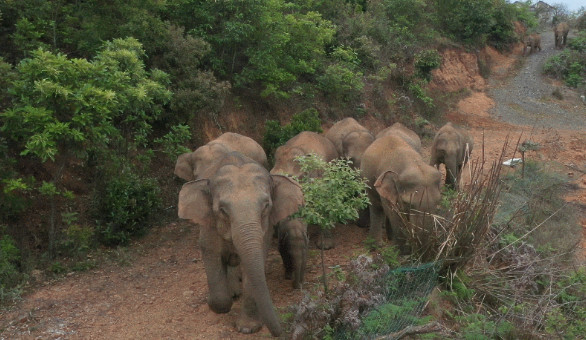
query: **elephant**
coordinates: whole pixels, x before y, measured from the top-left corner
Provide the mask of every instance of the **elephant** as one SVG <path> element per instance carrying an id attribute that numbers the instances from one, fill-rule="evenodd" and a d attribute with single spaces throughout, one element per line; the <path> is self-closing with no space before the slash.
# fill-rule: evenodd
<path id="1" fill-rule="evenodd" d="M 296 218 L 289 218 L 279 223 L 277 231 L 278 235 L 278 247 L 284 266 L 286 279 L 292 279 L 293 288 L 300 289 L 304 279 L 308 248 L 307 224 L 300 219 Z"/>
<path id="2" fill-rule="evenodd" d="M 234 151 L 225 155 L 218 163 L 217 170 L 212 176 L 185 183 L 181 189 L 178 201 L 178 216 L 200 226 L 199 242 L 209 290 L 208 304 L 211 310 L 217 313 L 227 313 L 231 309 L 234 295 L 238 293 L 234 288 L 237 275 L 230 275 L 230 272 L 240 272 L 242 277 L 242 311 L 236 323 L 238 331 L 245 333 L 257 332 L 265 323 L 273 336 L 279 336 L 282 332 L 281 324 L 274 308 L 265 277 L 265 263 L 272 237 L 272 227 L 292 214 L 304 203 L 301 188 L 298 183 L 285 176 L 271 174 L 257 162 L 243 155 L 239 152 Z"/>
<path id="3" fill-rule="evenodd" d="M 295 158 L 313 153 L 325 161 L 328 162 L 338 157 L 338 154 L 334 145 L 331 141 L 322 135 L 315 132 L 307 131 L 303 131 L 292 138 L 283 145 L 277 148 L 275 152 L 275 164 L 271 171 L 272 174 L 285 174 L 293 176 L 302 177 L 302 173 L 299 165 Z M 319 177 L 318 173 L 311 173 L 310 177 Z"/>
<path id="4" fill-rule="evenodd" d="M 352 161 L 352 167 L 358 169 L 360 168 L 360 163 L 363 152 L 375 139 L 372 133 L 366 128 L 358 123 L 354 118 L 349 117 L 337 122 L 325 133 L 325 137 L 329 139 L 334 145 L 339 156 L 347 158 Z"/>
<path id="5" fill-rule="evenodd" d="M 269 173 L 274 174 L 284 174 L 294 176 L 301 178 L 303 174 L 299 165 L 295 158 L 313 153 L 325 161 L 328 162 L 338 157 L 338 154 L 334 145 L 329 139 L 322 135 L 315 132 L 303 131 L 292 138 L 283 145 L 277 148 L 275 152 L 275 164 Z M 318 247 L 325 249 L 330 249 L 334 247 L 333 238 L 329 232 L 325 232 L 323 240 L 318 242 Z M 308 174 L 309 177 L 315 178 L 320 176 L 320 172 L 313 172 Z"/>
<path id="6" fill-rule="evenodd" d="M 464 129 L 454 126 L 450 121 L 438 130 L 434 138 L 431 149 L 430 165 L 438 168 L 441 163 L 445 164 L 446 170 L 446 185 L 451 186 L 458 190 L 462 169 L 467 162 L 473 149 L 473 139 Z"/>
<path id="7" fill-rule="evenodd" d="M 174 174 L 187 181 L 195 180 L 199 178 L 206 177 L 208 173 L 215 171 L 214 165 L 216 164 L 215 160 L 218 160 L 231 151 L 238 151 L 256 161 L 267 169 L 268 167 L 267 157 L 263 148 L 255 141 L 251 138 L 240 134 L 230 132 L 226 132 L 215 139 L 191 152 L 180 155 L 176 162 Z"/>
<path id="8" fill-rule="evenodd" d="M 566 46 L 567 38 L 569 31 L 569 25 L 565 22 L 560 22 L 554 27 L 555 47 L 556 48 L 560 49 Z"/>
<path id="9" fill-rule="evenodd" d="M 538 48 L 540 52 L 541 50 L 541 38 L 539 34 L 532 34 L 525 37 L 524 41 L 523 56 L 525 56 L 526 55 L 527 47 L 529 47 L 529 54 L 531 54 Z"/>
<path id="10" fill-rule="evenodd" d="M 405 235 L 411 225 L 423 226 L 426 213 L 432 213 L 441 198 L 441 173 L 435 168 L 425 163 L 421 155 L 400 137 L 393 135 L 379 137 L 369 146 L 363 155 L 361 169 L 370 186 L 368 193 L 371 204 L 369 208 L 370 212 L 370 222 L 369 237 L 373 239 L 377 245 L 381 245 L 383 238 L 382 231 L 384 226 L 388 238 L 393 240 L 399 247 L 402 254 L 409 253 Z"/>
<path id="11" fill-rule="evenodd" d="M 408 128 L 402 124 L 397 122 L 391 126 L 381 131 L 376 135 L 376 139 L 378 139 L 385 136 L 392 135 L 398 136 L 408 143 L 411 147 L 421 154 L 422 147 L 421 144 L 421 140 L 419 136 L 413 131 Z"/>

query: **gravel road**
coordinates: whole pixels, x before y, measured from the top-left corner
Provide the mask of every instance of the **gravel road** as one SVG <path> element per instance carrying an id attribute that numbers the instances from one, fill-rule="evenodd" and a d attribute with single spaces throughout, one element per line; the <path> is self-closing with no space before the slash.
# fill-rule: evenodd
<path id="1" fill-rule="evenodd" d="M 562 51 L 554 49 L 554 36 L 552 31 L 541 32 L 541 50 L 526 56 L 523 66 L 512 77 L 503 83 L 497 83 L 497 80 L 491 80 L 488 95 L 493 98 L 496 104 L 490 113 L 506 122 L 521 125 L 533 125 L 537 127 L 578 130 L 586 130 L 586 105 L 580 102 L 578 94 L 564 85 L 553 84 L 541 74 L 546 60 Z M 573 97 L 571 101 L 559 101 L 553 97 L 552 92 L 558 87 L 564 96 Z"/>

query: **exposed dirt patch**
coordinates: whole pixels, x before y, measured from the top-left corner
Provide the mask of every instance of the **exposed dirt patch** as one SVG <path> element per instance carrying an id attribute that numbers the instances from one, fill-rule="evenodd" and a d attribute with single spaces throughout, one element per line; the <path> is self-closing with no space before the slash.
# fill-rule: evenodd
<path id="1" fill-rule="evenodd" d="M 271 337 L 265 327 L 254 336 L 236 333 L 233 323 L 241 307 L 237 301 L 229 314 L 216 314 L 210 311 L 206 303 L 207 285 L 200 252 L 197 246 L 198 228 L 186 222 L 177 222 L 156 228 L 146 237 L 122 252 L 117 261 L 105 263 L 98 269 L 82 273 L 71 273 L 58 280 L 42 282 L 25 296 L 19 304 L 8 310 L 0 311 L 0 339 L 254 339 Z M 498 157 L 505 139 L 530 139 L 541 144 L 544 148 L 526 155 L 531 158 L 557 162 L 574 184 L 576 189 L 568 193 L 567 200 L 586 205 L 585 151 L 586 138 L 585 131 L 511 124 L 495 119 L 491 111 L 495 105 L 486 89 L 492 86 L 480 76 L 475 56 L 459 52 L 448 52 L 442 69 L 434 74 L 436 85 L 447 91 L 456 91 L 462 88 L 473 88 L 472 94 L 459 103 L 457 110 L 448 115 L 447 119 L 468 127 L 475 139 L 474 157 L 482 156 L 490 161 Z M 282 266 L 275 239 L 267 264 L 268 282 L 274 302 L 282 315 L 301 299 L 304 293 L 291 287 L 291 282 L 283 279 Z M 336 228 L 336 248 L 326 252 L 326 268 L 338 264 L 344 268 L 351 256 L 361 251 L 367 231 L 350 224 Z M 517 47 L 512 55 L 503 56 L 490 49 L 484 51 L 493 62 L 492 74 L 506 76 L 514 66 L 521 52 Z M 312 243 L 305 286 L 310 288 L 319 284 L 320 263 L 319 254 Z M 371 116 L 363 120 L 363 124 L 375 132 L 383 128 L 383 123 Z M 237 130 L 238 118 L 231 119 L 228 128 Z M 583 246 L 577 261 L 584 266 Z M 584 237 L 586 241 L 586 219 L 583 218 Z M 214 125 L 206 127 L 205 131 L 215 131 Z M 512 151 L 508 157 L 519 156 Z M 258 130 L 250 135 L 258 136 Z M 425 153 L 430 154 L 427 146 Z"/>

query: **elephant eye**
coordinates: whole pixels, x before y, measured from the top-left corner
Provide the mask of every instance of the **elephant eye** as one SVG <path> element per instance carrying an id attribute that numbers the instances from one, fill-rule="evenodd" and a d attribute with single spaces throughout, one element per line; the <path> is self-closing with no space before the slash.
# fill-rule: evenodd
<path id="1" fill-rule="evenodd" d="M 219 209 L 220 213 L 223 215 L 225 216 L 223 217 L 228 217 L 228 213 L 226 208 L 224 206 L 220 206 Z"/>

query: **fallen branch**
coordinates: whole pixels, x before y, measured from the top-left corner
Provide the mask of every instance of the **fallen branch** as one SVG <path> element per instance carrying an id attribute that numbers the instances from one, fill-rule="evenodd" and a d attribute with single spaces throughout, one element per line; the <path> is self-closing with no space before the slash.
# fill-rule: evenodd
<path id="1" fill-rule="evenodd" d="M 407 336 L 420 334 L 424 334 L 441 331 L 445 331 L 445 327 L 439 323 L 434 321 L 434 322 L 419 326 L 411 326 L 407 327 L 400 331 L 386 335 L 382 336 L 376 338 L 376 340 L 396 340 L 401 339 Z"/>

